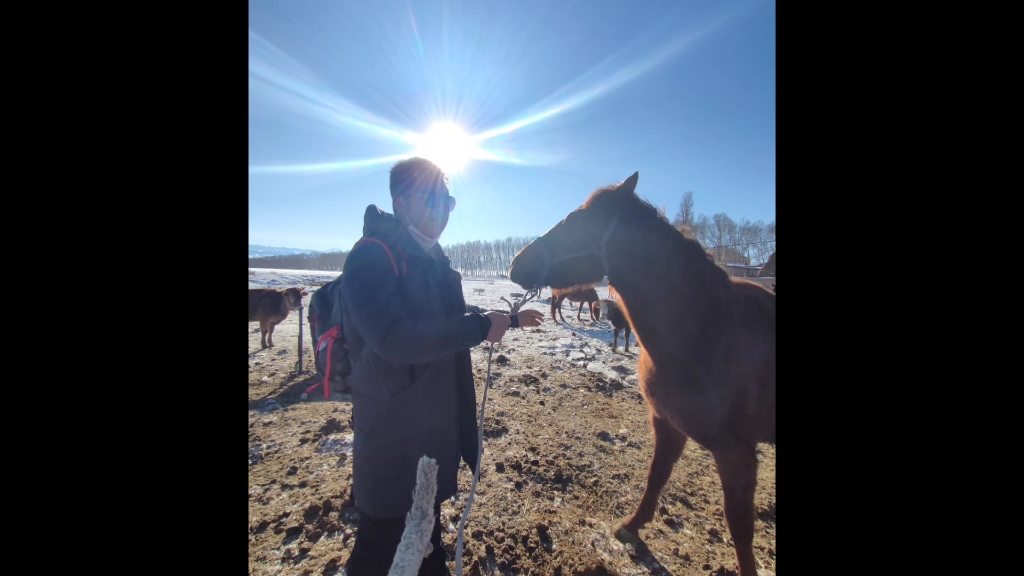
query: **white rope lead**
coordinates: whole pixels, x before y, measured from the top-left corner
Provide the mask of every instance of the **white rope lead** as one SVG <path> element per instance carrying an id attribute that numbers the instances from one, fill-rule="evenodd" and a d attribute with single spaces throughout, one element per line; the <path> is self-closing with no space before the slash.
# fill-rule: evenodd
<path id="1" fill-rule="evenodd" d="M 477 467 L 472 484 L 468 499 L 459 526 L 457 539 L 456 560 L 456 576 L 462 576 L 463 572 L 462 567 L 462 561 L 464 530 L 465 525 L 473 500 L 482 465 L 482 449 L 483 435 L 484 413 L 488 390 L 490 386 L 490 381 L 491 361 L 493 350 L 493 343 L 489 343 L 489 348 L 487 370 L 487 374 L 485 382 L 485 388 L 481 404 L 480 415 L 480 422 L 478 434 L 478 454 Z"/>
<path id="2" fill-rule="evenodd" d="M 478 437 L 478 452 L 477 467 L 466 506 L 461 519 L 457 537 L 456 560 L 456 576 L 463 576 L 462 559 L 464 532 L 465 523 L 471 507 L 482 466 L 482 454 L 484 417 L 487 395 L 490 384 L 491 362 L 494 344 L 489 342 L 487 370 L 484 393 L 481 403 Z M 522 299 L 511 305 L 510 315 L 515 315 L 525 303 L 539 295 L 540 289 L 529 290 Z"/>

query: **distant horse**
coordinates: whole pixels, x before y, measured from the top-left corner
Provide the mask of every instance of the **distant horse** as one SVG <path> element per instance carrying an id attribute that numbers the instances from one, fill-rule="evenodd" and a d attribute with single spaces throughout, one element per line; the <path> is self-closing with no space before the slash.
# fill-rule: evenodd
<path id="1" fill-rule="evenodd" d="M 622 309 L 615 300 L 607 299 L 601 300 L 601 308 L 612 325 L 614 337 L 611 345 L 613 352 L 617 349 L 617 343 L 620 331 L 624 332 L 625 354 L 629 354 L 629 348 L 631 331 L 631 327 L 628 322 Z"/>
<path id="2" fill-rule="evenodd" d="M 600 321 L 600 298 L 592 284 L 583 286 L 575 286 L 564 289 L 553 289 L 551 300 L 551 316 L 554 322 L 559 322 L 555 316 L 556 311 L 561 318 L 563 323 L 565 322 L 561 309 L 563 301 L 567 300 L 571 303 L 579 303 L 577 321 L 581 322 L 581 316 L 583 305 L 588 304 L 589 312 L 592 320 L 596 321 Z"/>
<path id="3" fill-rule="evenodd" d="M 741 576 L 757 575 L 752 545 L 755 519 L 754 500 L 758 465 L 756 447 L 758 443 L 776 444 L 775 293 L 741 278 L 732 278 L 716 266 L 697 241 L 684 237 L 649 203 L 636 196 L 637 172 L 621 183 L 596 190 L 581 206 L 515 256 L 508 277 L 525 290 L 548 285 L 554 289 L 596 283 L 605 276 L 618 295 L 619 304 L 643 345 L 638 362 L 638 381 L 649 408 L 654 441 L 654 454 L 642 499 L 636 511 L 617 526 L 616 538 L 640 546 L 639 529 L 653 520 L 660 495 L 689 437 L 713 453 L 724 494 L 726 520 L 735 545 Z"/>

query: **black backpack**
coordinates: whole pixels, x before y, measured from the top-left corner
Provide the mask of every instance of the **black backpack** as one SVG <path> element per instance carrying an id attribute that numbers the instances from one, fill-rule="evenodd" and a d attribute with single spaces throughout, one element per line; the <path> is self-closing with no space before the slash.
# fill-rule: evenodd
<path id="1" fill-rule="evenodd" d="M 306 395 L 317 387 L 323 385 L 324 397 L 329 399 L 331 382 L 340 383 L 350 374 L 352 369 L 348 346 L 344 335 L 341 290 L 344 275 L 339 275 L 337 278 L 314 291 L 309 304 L 308 320 L 314 349 L 316 371 L 321 380 L 306 390 Z M 391 261 L 396 276 L 405 276 L 407 266 L 402 261 L 402 270 L 400 275 L 397 263 L 388 246 L 379 240 L 372 238 L 362 238 L 352 248 L 364 242 L 376 242 L 385 248 Z"/>

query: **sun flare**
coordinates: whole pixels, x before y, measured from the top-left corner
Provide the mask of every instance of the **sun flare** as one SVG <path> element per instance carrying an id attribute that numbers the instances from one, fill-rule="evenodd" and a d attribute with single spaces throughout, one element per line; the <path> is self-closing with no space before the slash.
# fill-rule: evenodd
<path id="1" fill-rule="evenodd" d="M 479 157 L 479 151 L 474 140 L 455 124 L 448 122 L 438 122 L 433 124 L 425 134 L 415 137 L 417 148 L 414 154 L 427 159 L 438 165 L 445 173 L 450 174 L 462 171 L 470 160 Z"/>

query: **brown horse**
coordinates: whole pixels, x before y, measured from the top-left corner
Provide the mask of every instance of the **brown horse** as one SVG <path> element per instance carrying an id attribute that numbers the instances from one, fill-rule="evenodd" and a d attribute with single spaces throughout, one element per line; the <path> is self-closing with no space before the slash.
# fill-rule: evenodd
<path id="1" fill-rule="evenodd" d="M 603 299 L 601 308 L 606 310 L 606 316 L 613 326 L 613 341 L 611 345 L 613 352 L 617 350 L 617 343 L 620 332 L 624 332 L 625 349 L 625 353 L 629 354 L 629 348 L 631 331 L 631 327 L 624 313 L 621 308 L 615 300 L 607 299 Z"/>
<path id="2" fill-rule="evenodd" d="M 552 291 L 551 304 L 551 316 L 553 321 L 557 324 L 556 311 L 561 318 L 563 323 L 565 322 L 561 309 L 563 301 L 567 300 L 571 303 L 579 303 L 578 314 L 577 318 L 578 322 L 582 322 L 581 315 L 584 304 L 588 304 L 588 309 L 592 320 L 596 321 L 600 321 L 600 298 L 593 286 L 575 286 L 564 289 L 555 289 Z"/>
<path id="3" fill-rule="evenodd" d="M 510 269 L 510 279 L 525 289 L 547 286 L 557 288 L 596 283 L 606 275 L 632 328 L 643 344 L 638 363 L 639 387 L 649 406 L 654 442 L 654 454 L 642 499 L 634 514 L 622 520 L 615 533 L 618 540 L 640 546 L 639 529 L 653 520 L 659 497 L 689 437 L 713 453 L 724 493 L 725 515 L 734 542 L 741 576 L 757 575 L 752 545 L 755 519 L 754 500 L 758 465 L 756 449 L 757 443 L 775 444 L 775 293 L 763 287 L 728 275 L 712 261 L 697 241 L 685 237 L 657 212 L 655 207 L 636 196 L 637 172 L 620 184 L 598 189 L 575 211 L 517 254 Z"/>

